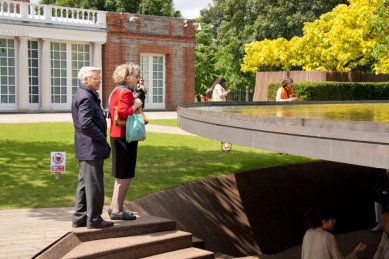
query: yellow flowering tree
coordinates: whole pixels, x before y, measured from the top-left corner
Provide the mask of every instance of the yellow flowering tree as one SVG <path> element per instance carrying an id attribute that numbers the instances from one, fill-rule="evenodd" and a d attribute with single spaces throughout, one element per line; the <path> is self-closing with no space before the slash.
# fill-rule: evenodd
<path id="1" fill-rule="evenodd" d="M 387 11 L 384 4 L 389 0 L 349 0 L 350 5 L 339 5 L 330 12 L 324 14 L 316 21 L 309 23 L 305 23 L 303 30 L 304 33 L 302 37 L 295 37 L 288 41 L 282 38 L 274 40 L 266 40 L 258 42 L 253 42 L 245 46 L 246 55 L 241 66 L 242 71 L 249 72 L 268 70 L 270 68 L 288 70 L 295 67 L 300 67 L 305 70 L 334 71 L 369 70 L 373 69 L 377 72 L 383 72 L 387 66 L 388 59 L 382 57 L 389 55 L 383 48 L 377 49 L 379 42 L 384 46 L 388 46 L 382 38 L 382 30 L 387 30 L 387 24 L 384 24 L 382 29 L 377 29 L 377 24 L 381 24 L 386 21 L 379 16 L 379 10 L 384 9 L 383 12 Z M 387 34 L 385 34 L 387 40 Z"/>
<path id="2" fill-rule="evenodd" d="M 377 36 L 377 44 L 373 52 L 373 56 L 378 60 L 374 65 L 373 70 L 377 73 L 384 73 L 389 74 L 389 0 L 384 0 L 382 5 L 377 8 L 378 12 L 376 17 L 371 20 L 372 26 Z"/>
<path id="3" fill-rule="evenodd" d="M 290 70 L 290 60 L 295 59 L 294 52 L 295 41 L 298 40 L 298 37 L 294 37 L 289 41 L 283 38 L 279 38 L 275 40 L 271 40 L 255 41 L 249 44 L 245 44 L 245 50 L 246 54 L 243 59 L 243 64 L 241 65 L 242 71 L 247 72 L 255 72 L 259 69 L 261 71 L 272 70 L 276 69 L 283 70 Z"/>

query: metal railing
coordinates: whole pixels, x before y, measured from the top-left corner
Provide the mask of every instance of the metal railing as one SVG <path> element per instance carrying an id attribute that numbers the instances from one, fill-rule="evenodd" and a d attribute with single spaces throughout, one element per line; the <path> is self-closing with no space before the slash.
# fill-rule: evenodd
<path id="1" fill-rule="evenodd" d="M 247 88 L 232 90 L 227 96 L 227 101 L 232 102 L 251 102 L 253 99 L 253 90 L 248 87 L 245 87 Z"/>
<path id="2" fill-rule="evenodd" d="M 104 11 L 92 10 L 76 8 L 71 8 L 67 7 L 46 5 L 32 3 L 4 0 L 0 0 L 0 18 L 25 21 L 30 21 L 46 23 L 65 24 L 69 25 L 94 27 L 99 28 L 106 28 L 106 12 Z"/>

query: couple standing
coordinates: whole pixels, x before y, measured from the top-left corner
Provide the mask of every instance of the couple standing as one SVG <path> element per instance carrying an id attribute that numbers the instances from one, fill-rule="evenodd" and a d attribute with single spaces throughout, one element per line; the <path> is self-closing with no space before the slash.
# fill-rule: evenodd
<path id="1" fill-rule="evenodd" d="M 77 75 L 81 83 L 72 101 L 72 114 L 75 131 L 75 154 L 79 162 L 78 182 L 75 200 L 75 211 L 72 218 L 73 227 L 103 228 L 112 227 L 114 222 L 104 220 L 101 216 L 104 203 L 104 178 L 103 168 L 104 160 L 108 158 L 111 150 L 106 138 L 107 124 L 101 106 L 101 101 L 97 92 L 100 88 L 101 78 L 101 69 L 96 67 L 82 67 Z M 137 218 L 131 213 L 123 210 L 123 203 L 131 181 L 135 174 L 138 142 L 127 143 L 125 139 L 125 129 L 114 125 L 111 118 L 110 137 L 112 149 L 112 174 L 115 178 L 115 182 L 111 204 L 108 213 L 112 220 L 132 220 Z M 133 92 L 140 77 L 140 70 L 138 65 L 130 64 L 124 64 L 117 67 L 113 75 L 114 80 L 117 85 L 111 97 L 109 110 L 110 116 L 114 119 L 114 107 L 118 105 L 118 117 L 124 120 L 142 106 L 142 101 L 134 98 Z"/>

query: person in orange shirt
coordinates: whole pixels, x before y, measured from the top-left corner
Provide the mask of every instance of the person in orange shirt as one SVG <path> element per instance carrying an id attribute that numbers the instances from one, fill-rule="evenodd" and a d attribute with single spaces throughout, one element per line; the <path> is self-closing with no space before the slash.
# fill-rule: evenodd
<path id="1" fill-rule="evenodd" d="M 282 86 L 277 90 L 276 99 L 277 102 L 294 101 L 300 100 L 295 96 L 293 92 L 293 88 L 292 83 L 293 85 L 293 79 L 289 78 L 286 79 L 285 78 L 281 84 Z"/>

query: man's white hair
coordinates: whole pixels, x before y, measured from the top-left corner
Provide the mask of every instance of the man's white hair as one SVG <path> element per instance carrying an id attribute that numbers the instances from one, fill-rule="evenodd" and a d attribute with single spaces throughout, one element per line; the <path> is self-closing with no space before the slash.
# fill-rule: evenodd
<path id="1" fill-rule="evenodd" d="M 92 71 L 99 71 L 100 73 L 101 69 L 102 68 L 97 67 L 86 66 L 82 67 L 79 71 L 78 76 L 79 79 L 82 83 L 86 81 L 84 80 L 89 77 Z"/>

